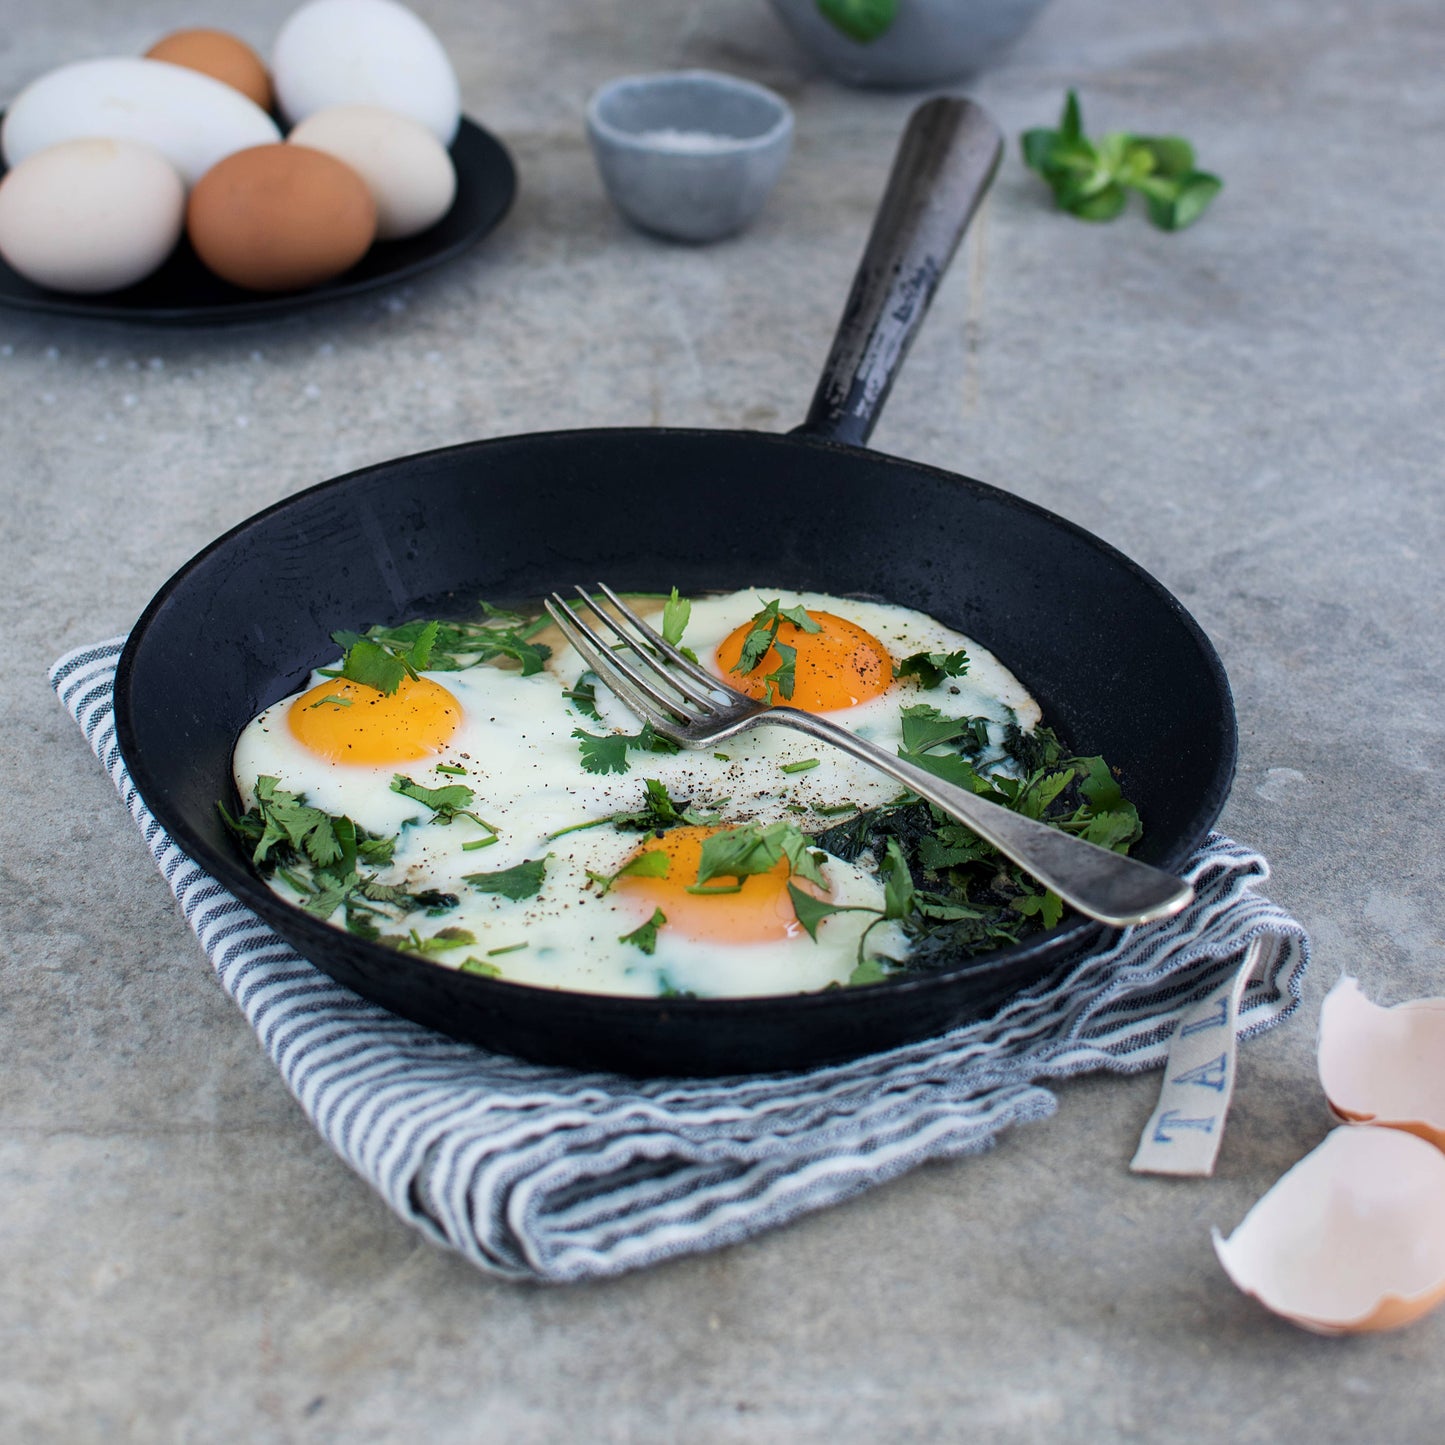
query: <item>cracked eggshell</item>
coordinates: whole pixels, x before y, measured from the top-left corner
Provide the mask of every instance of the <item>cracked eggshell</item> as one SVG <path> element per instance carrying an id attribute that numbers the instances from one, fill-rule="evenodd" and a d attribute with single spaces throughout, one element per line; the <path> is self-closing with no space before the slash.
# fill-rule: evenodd
<path id="1" fill-rule="evenodd" d="M 1421 999 L 1386 1008 L 1368 1001 L 1354 977 L 1343 976 L 1326 997 L 1321 1011 L 1318 1046 L 1319 1077 L 1331 1110 L 1342 1120 L 1377 1124 L 1408 1131 L 1445 1150 L 1445 999 Z"/>
<path id="2" fill-rule="evenodd" d="M 1445 1153 L 1403 1131 L 1365 1126 L 1338 1128 L 1287 1173 L 1251 1209 L 1229 1239 L 1213 1231 L 1215 1251 L 1234 1284 L 1274 1313 L 1322 1335 L 1387 1330 L 1410 1324 L 1445 1299 Z"/>
<path id="3" fill-rule="evenodd" d="M 438 38 L 416 14 L 394 0 L 310 0 L 291 15 L 278 34 L 271 57 L 271 72 L 279 108 L 293 126 L 329 106 L 362 104 L 380 106 L 412 117 L 427 127 L 445 147 L 453 141 L 460 123 L 460 92 L 456 74 Z"/>
<path id="4" fill-rule="evenodd" d="M 200 72 L 160 60 L 124 57 L 79 62 L 55 69 L 28 85 L 9 107 L 0 131 L 0 148 L 8 165 L 14 166 L 36 152 L 65 140 L 100 137 L 137 142 L 158 149 L 191 186 L 213 165 L 238 150 L 281 140 L 276 124 L 258 106 L 230 86 Z"/>

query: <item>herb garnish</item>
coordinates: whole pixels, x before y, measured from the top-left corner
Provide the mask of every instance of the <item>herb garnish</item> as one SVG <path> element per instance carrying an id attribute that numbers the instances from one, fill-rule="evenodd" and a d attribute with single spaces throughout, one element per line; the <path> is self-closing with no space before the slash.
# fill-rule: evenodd
<path id="1" fill-rule="evenodd" d="M 450 824 L 456 817 L 466 817 L 494 835 L 500 830 L 469 810 L 476 794 L 471 787 L 461 784 L 448 785 L 433 789 L 418 784 L 405 775 L 395 774 L 392 779 L 390 790 L 422 804 L 432 810 L 436 824 Z"/>
<path id="2" fill-rule="evenodd" d="M 654 909 L 650 919 L 630 933 L 619 936 L 618 942 L 633 944 L 647 955 L 653 955 L 656 950 L 658 930 L 667 923 L 666 915 L 659 909 Z"/>
<path id="3" fill-rule="evenodd" d="M 539 672 L 550 655 L 549 647 L 529 640 L 549 622 L 545 616 L 530 621 L 518 614 L 481 602 L 485 621 L 413 621 L 393 627 L 372 626 L 365 634 L 348 631 L 334 632 L 333 639 L 346 650 L 339 675 L 391 695 L 406 677 L 414 678 L 422 671 L 456 671 L 474 663 L 503 659 L 516 664 L 524 677 Z"/>
<path id="4" fill-rule="evenodd" d="M 1022 134 L 1024 161 L 1050 185 L 1057 207 L 1085 221 L 1111 221 L 1124 211 L 1130 189 L 1144 195 L 1152 224 L 1168 232 L 1183 229 L 1198 219 L 1223 186 L 1218 176 L 1195 168 L 1193 147 L 1180 137 L 1142 137 L 1119 131 L 1091 142 L 1083 133 L 1080 106 L 1075 91 L 1068 91 L 1058 129 L 1035 128 Z"/>
<path id="5" fill-rule="evenodd" d="M 626 755 L 631 750 L 673 754 L 680 750 L 677 744 L 657 733 L 649 723 L 644 723 L 641 731 L 635 734 L 614 734 L 594 735 L 582 729 L 574 729 L 571 735 L 579 741 L 582 767 L 590 773 L 626 773 L 631 769 Z"/>
<path id="6" fill-rule="evenodd" d="M 1062 902 L 966 827 L 926 802 L 906 796 L 902 800 L 862 812 L 819 833 L 811 841 L 833 855 L 851 862 L 864 855 L 901 858 L 914 892 L 911 902 L 898 918 L 910 940 L 909 970 L 941 966 L 1014 941 L 1033 928 L 1054 926 L 1062 915 Z M 1050 729 L 1041 726 L 1026 735 L 1015 725 L 1008 727 L 1000 750 L 1021 774 L 1016 777 L 985 758 L 999 751 L 989 745 L 987 723 L 981 719 L 950 719 L 926 704 L 904 709 L 904 745 L 900 755 L 999 804 L 1121 852 L 1141 834 L 1137 815 L 1102 758 L 1070 756 Z M 884 910 L 903 907 L 903 877 L 896 869 L 884 883 L 894 900 Z M 865 966 L 851 978 L 853 983 L 874 981 L 875 973 Z"/>
<path id="7" fill-rule="evenodd" d="M 773 599 L 752 617 L 750 631 L 745 635 L 738 660 L 730 669 L 732 673 L 745 675 L 756 670 L 771 650 L 779 659 L 778 666 L 762 678 L 766 686 L 766 700 L 771 706 L 780 694 L 785 700 L 792 699 L 795 684 L 796 648 L 777 640 L 782 621 L 788 621 L 805 633 L 817 634 L 822 628 L 801 605 L 785 609 L 780 607 L 780 599 Z"/>
<path id="8" fill-rule="evenodd" d="M 587 671 L 582 674 L 573 688 L 563 688 L 563 694 L 579 712 L 591 719 L 600 722 L 604 720 L 596 705 L 595 693 L 598 680 L 593 672 Z"/>
<path id="9" fill-rule="evenodd" d="M 968 671 L 969 661 L 966 651 L 959 650 L 947 653 L 917 653 L 906 658 L 894 668 L 894 678 L 915 677 L 922 689 L 931 690 L 940 686 L 947 678 L 964 676 Z"/>
<path id="10" fill-rule="evenodd" d="M 662 610 L 662 635 L 665 641 L 678 648 L 681 653 L 693 663 L 698 663 L 698 657 L 692 649 L 682 645 L 681 639 L 690 619 L 692 604 L 690 600 L 680 597 L 678 590 L 674 585 Z"/>
<path id="11" fill-rule="evenodd" d="M 252 806 L 237 818 L 218 802 L 222 819 L 238 841 L 251 850 L 251 861 L 263 877 L 280 876 L 299 896 L 300 907 L 324 920 L 342 908 L 347 929 L 372 939 L 381 936 L 376 920 L 397 918 L 418 910 L 434 917 L 457 906 L 457 897 L 432 889 L 412 892 L 400 886 L 383 884 L 374 872 L 362 872 L 362 864 L 381 869 L 391 862 L 396 839 L 368 833 L 344 815 L 332 815 L 307 804 L 304 796 L 281 789 L 277 778 L 265 774 L 257 778 Z"/>
<path id="12" fill-rule="evenodd" d="M 430 936 L 420 936 L 414 928 L 403 935 L 385 934 L 374 940 L 404 953 L 413 953 L 429 957 L 461 947 L 474 945 L 477 941 L 475 935 L 468 930 L 457 927 L 447 927 Z"/>
<path id="13" fill-rule="evenodd" d="M 679 825 L 712 826 L 720 821 L 720 813 L 716 811 L 731 800 L 724 798 L 704 804 L 695 804 L 690 801 L 679 803 L 672 798 L 664 784 L 655 778 L 644 779 L 645 792 L 643 806 L 640 810 L 620 812 L 569 826 L 549 835 L 547 841 L 552 841 L 567 834 L 609 825 L 623 832 L 645 831 L 657 833 Z"/>
<path id="14" fill-rule="evenodd" d="M 792 875 L 823 886 L 825 881 L 820 870 L 822 855 L 813 851 L 812 841 L 791 822 L 784 820 L 769 824 L 749 823 L 713 834 L 703 841 L 697 879 L 686 891 L 699 894 L 740 892 L 744 877 L 769 872 L 786 857 Z M 711 884 L 711 879 L 730 876 L 734 881 L 731 886 Z"/>
<path id="15" fill-rule="evenodd" d="M 619 880 L 626 877 L 667 878 L 670 868 L 670 860 L 667 854 L 659 850 L 644 850 L 631 858 L 611 874 L 601 874 L 589 869 L 585 870 L 587 878 L 598 886 L 598 897 L 605 896 Z"/>
<path id="16" fill-rule="evenodd" d="M 464 880 L 477 892 L 498 895 L 516 901 L 535 896 L 542 887 L 548 855 L 540 859 L 526 860 L 508 869 L 464 875 Z"/>

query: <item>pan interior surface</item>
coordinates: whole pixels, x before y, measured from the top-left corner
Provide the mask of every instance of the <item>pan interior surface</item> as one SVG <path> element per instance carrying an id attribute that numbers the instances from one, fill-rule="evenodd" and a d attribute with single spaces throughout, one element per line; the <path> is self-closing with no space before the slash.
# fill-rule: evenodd
<path id="1" fill-rule="evenodd" d="M 117 728 L 123 755 L 144 800 L 181 847 L 332 977 L 396 1012 L 489 1047 L 544 1061 L 646 1074 L 714 1074 L 795 1068 L 855 1056 L 929 1036 L 982 1014 L 1099 939 L 1099 928 L 1081 919 L 949 970 L 820 994 L 717 1000 L 620 998 L 557 992 L 468 975 L 368 943 L 289 907 L 252 873 L 223 828 L 215 803 L 231 797 L 230 755 L 241 726 L 337 653 L 330 633 L 427 615 L 474 616 L 480 603 L 533 600 L 562 585 L 603 580 L 623 591 L 730 591 L 754 585 L 876 597 L 920 610 L 977 639 L 1018 675 L 1074 750 L 1108 757 L 1145 822 L 1137 857 L 1176 870 L 1202 840 L 1226 799 L 1234 768 L 1234 719 L 1227 683 L 1211 646 L 1181 605 L 1131 561 L 1072 524 L 984 484 L 859 449 L 805 439 L 745 433 L 603 430 L 500 439 L 404 458 L 319 485 L 257 515 L 207 548 L 161 589 L 132 634 L 116 679 Z"/>

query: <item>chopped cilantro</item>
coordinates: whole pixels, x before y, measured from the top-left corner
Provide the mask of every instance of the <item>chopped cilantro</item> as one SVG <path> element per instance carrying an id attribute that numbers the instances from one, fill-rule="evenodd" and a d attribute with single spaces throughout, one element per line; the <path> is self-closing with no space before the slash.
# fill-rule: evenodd
<path id="1" fill-rule="evenodd" d="M 535 896 L 542 887 L 548 855 L 535 860 L 527 860 L 508 869 L 464 875 L 464 879 L 476 892 L 498 895 L 516 901 Z"/>
<path id="2" fill-rule="evenodd" d="M 603 722 L 602 716 L 596 705 L 595 694 L 597 682 L 596 676 L 589 671 L 582 674 L 573 688 L 563 690 L 563 696 L 567 698 L 580 713 L 594 721 Z"/>
<path id="3" fill-rule="evenodd" d="M 1050 890 L 1040 894 L 1030 893 L 1013 900 L 1010 906 L 1017 912 L 1025 917 L 1038 917 L 1045 928 L 1053 927 L 1060 920 L 1063 910 L 1062 900 Z"/>
<path id="4" fill-rule="evenodd" d="M 658 930 L 667 923 L 666 915 L 659 909 L 654 909 L 650 919 L 631 932 L 619 937 L 619 942 L 633 944 L 647 955 L 653 955 L 656 950 Z"/>
<path id="5" fill-rule="evenodd" d="M 422 910 L 433 917 L 457 906 L 457 897 L 434 890 L 413 892 L 401 886 L 382 883 L 375 873 L 362 871 L 362 867 L 381 868 L 391 863 L 396 839 L 368 833 L 347 816 L 330 814 L 306 804 L 304 796 L 280 788 L 276 778 L 266 775 L 257 778 L 252 806 L 237 818 L 218 803 L 223 820 L 238 841 L 250 850 L 252 863 L 263 876 L 280 876 L 298 896 L 299 907 L 325 920 L 341 909 L 346 928 L 368 938 L 381 935 L 376 919 L 391 919 Z"/>
<path id="6" fill-rule="evenodd" d="M 391 784 L 391 791 L 421 803 L 433 811 L 435 823 L 450 824 L 456 817 L 467 817 L 494 835 L 500 830 L 469 810 L 475 796 L 474 790 L 466 785 L 456 784 L 430 789 L 401 774 L 394 774 Z"/>
<path id="7" fill-rule="evenodd" d="M 481 603 L 482 621 L 414 621 L 391 627 L 373 626 L 364 634 L 337 632 L 332 637 L 347 650 L 341 675 L 393 693 L 403 677 L 425 671 L 456 671 L 475 662 L 503 660 L 516 665 L 524 676 L 539 673 L 550 654 L 550 649 L 529 639 L 548 622 L 545 617 L 529 622 L 519 614 Z"/>
<path id="8" fill-rule="evenodd" d="M 774 689 L 785 698 L 791 698 L 794 688 L 796 657 L 796 648 L 776 642 L 782 621 L 788 621 L 805 633 L 815 634 L 821 631 L 821 626 L 800 606 L 782 609 L 778 598 L 764 605 L 752 619 L 750 629 L 744 639 L 738 660 L 731 669 L 733 673 L 745 675 L 756 670 L 770 650 L 775 650 L 780 659 L 779 666 L 762 680 L 769 684 L 768 701 L 774 701 Z"/>
<path id="9" fill-rule="evenodd" d="M 662 617 L 662 635 L 665 641 L 674 646 L 679 645 L 690 618 L 692 604 L 690 600 L 680 597 L 678 590 L 674 585 L 663 608 Z"/>
<path id="10" fill-rule="evenodd" d="M 574 729 L 571 735 L 579 741 L 583 769 L 592 773 L 626 773 L 631 769 L 626 754 L 634 750 L 672 754 L 678 752 L 678 745 L 657 733 L 649 723 L 645 723 L 638 734 L 614 734 L 594 735 L 582 729 Z"/>
<path id="11" fill-rule="evenodd" d="M 623 832 L 639 831 L 658 832 L 678 825 L 713 826 L 721 820 L 717 810 L 729 801 L 726 797 L 707 804 L 679 803 L 671 797 L 666 787 L 658 779 L 644 779 L 644 804 L 638 811 L 624 811 L 569 826 L 549 835 L 548 842 L 567 834 L 610 825 Z"/>
<path id="12" fill-rule="evenodd" d="M 894 668 L 894 678 L 915 677 L 924 690 L 936 689 L 948 678 L 965 676 L 969 667 L 969 661 L 966 651 L 960 650 L 948 653 L 916 653 L 906 658 Z"/>
<path id="13" fill-rule="evenodd" d="M 889 966 L 889 961 L 878 957 L 871 956 L 865 958 L 856 965 L 848 980 L 848 985 L 852 987 L 880 982 L 891 976 L 898 971 L 898 966 Z"/>
<path id="14" fill-rule="evenodd" d="M 648 849 L 636 855 L 611 874 L 600 874 L 591 870 L 586 870 L 588 879 L 599 885 L 598 896 L 602 896 L 609 892 L 619 879 L 629 877 L 664 878 L 668 876 L 670 865 L 670 858 L 665 852 Z"/>
<path id="15" fill-rule="evenodd" d="M 817 898 L 789 882 L 787 888 L 798 921 L 813 940 L 817 942 L 817 928 L 824 919 L 835 914 L 847 912 L 876 912 L 871 909 L 858 905 L 836 905 Z"/>
<path id="16" fill-rule="evenodd" d="M 457 927 L 449 927 L 439 930 L 435 935 L 421 936 L 414 928 L 403 935 L 381 935 L 376 941 L 402 952 L 431 956 L 461 947 L 472 946 L 477 942 L 475 935 L 468 930 Z"/>
<path id="17" fill-rule="evenodd" d="M 903 707 L 900 712 L 903 750 L 910 754 L 921 753 L 944 742 L 964 736 L 970 731 L 970 720 L 966 718 L 948 718 L 929 703 Z"/>
<path id="18" fill-rule="evenodd" d="M 792 876 L 799 876 L 821 885 L 824 881 L 820 866 L 822 855 L 813 851 L 809 838 L 790 822 L 779 821 L 769 824 L 749 823 L 713 834 L 703 841 L 697 878 L 687 891 L 700 894 L 737 892 L 744 877 L 769 872 L 786 858 Z M 734 886 L 710 885 L 714 878 L 734 878 Z"/>
<path id="19" fill-rule="evenodd" d="M 795 690 L 797 649 L 789 644 L 775 641 L 772 649 L 780 659 L 779 664 L 772 672 L 765 674 L 763 680 L 767 688 L 766 699 L 770 705 L 775 703 L 778 695 L 789 701 Z"/>

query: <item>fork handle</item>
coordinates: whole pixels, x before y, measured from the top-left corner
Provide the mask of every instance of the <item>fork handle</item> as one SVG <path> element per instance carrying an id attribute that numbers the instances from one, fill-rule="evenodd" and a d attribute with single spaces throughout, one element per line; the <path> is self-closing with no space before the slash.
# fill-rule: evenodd
<path id="1" fill-rule="evenodd" d="M 1179 913 L 1194 896 L 1190 885 L 1164 871 L 1073 836 L 995 804 L 950 783 L 819 716 L 786 706 L 772 708 L 758 720 L 791 727 L 828 743 L 897 779 L 913 792 L 960 821 L 1083 914 L 1112 926 L 1123 927 L 1152 921 Z"/>

